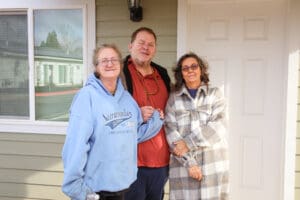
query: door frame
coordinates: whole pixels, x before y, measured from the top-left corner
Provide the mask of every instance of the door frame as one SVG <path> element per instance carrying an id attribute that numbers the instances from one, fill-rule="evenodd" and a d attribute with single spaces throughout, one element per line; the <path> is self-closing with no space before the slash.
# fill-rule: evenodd
<path id="1" fill-rule="evenodd" d="M 295 199 L 295 169 L 296 143 L 297 127 L 298 93 L 299 77 L 300 55 L 300 37 L 299 39 L 300 31 L 300 24 L 299 20 L 300 3 L 295 0 L 287 0 L 287 13 L 286 22 L 287 26 L 286 37 L 287 37 L 286 44 L 286 51 L 284 52 L 286 57 L 286 63 L 287 67 L 283 74 L 285 78 L 284 83 L 285 83 L 284 87 L 285 89 L 284 94 L 285 97 L 283 103 L 285 114 L 284 112 L 284 117 L 285 121 L 283 126 L 284 128 L 284 138 L 282 138 L 283 147 L 282 151 L 284 155 L 281 157 L 283 158 L 282 165 L 282 196 L 282 200 Z"/>

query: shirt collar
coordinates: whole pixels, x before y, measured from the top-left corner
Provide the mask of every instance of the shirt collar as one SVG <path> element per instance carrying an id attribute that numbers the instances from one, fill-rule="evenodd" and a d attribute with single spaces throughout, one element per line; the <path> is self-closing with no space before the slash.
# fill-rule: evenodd
<path id="1" fill-rule="evenodd" d="M 181 88 L 177 93 L 177 96 L 185 95 L 189 95 L 188 89 L 186 87 L 184 83 Z M 198 92 L 197 93 L 203 92 L 205 96 L 206 96 L 208 92 L 207 87 L 207 85 L 201 84 L 202 85 L 198 88 Z"/>

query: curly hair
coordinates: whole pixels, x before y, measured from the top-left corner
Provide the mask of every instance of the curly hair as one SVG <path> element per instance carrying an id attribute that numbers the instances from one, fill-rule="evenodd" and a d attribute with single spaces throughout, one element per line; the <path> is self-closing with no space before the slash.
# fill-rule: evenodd
<path id="1" fill-rule="evenodd" d="M 174 90 L 177 91 L 179 91 L 183 84 L 185 84 L 182 73 L 182 64 L 185 59 L 190 58 L 194 58 L 197 62 L 201 70 L 201 74 L 200 78 L 201 84 L 203 84 L 207 86 L 208 87 L 209 80 L 208 67 L 208 63 L 201 58 L 199 56 L 192 52 L 189 52 L 180 57 L 174 69 L 173 69 L 175 80 Z"/>

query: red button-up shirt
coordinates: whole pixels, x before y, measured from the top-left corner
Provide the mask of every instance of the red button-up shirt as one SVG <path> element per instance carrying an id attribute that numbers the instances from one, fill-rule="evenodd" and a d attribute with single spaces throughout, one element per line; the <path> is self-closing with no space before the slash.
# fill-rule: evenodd
<path id="1" fill-rule="evenodd" d="M 155 68 L 152 74 L 144 76 L 136 70 L 134 65 L 131 61 L 128 66 L 132 78 L 133 88 L 133 97 L 136 101 L 140 107 L 145 106 L 151 106 L 155 108 L 155 109 L 159 108 L 164 111 L 165 106 L 168 98 L 168 93 L 165 85 L 163 80 Z M 154 137 L 144 142 L 138 144 L 138 167 L 161 167 L 169 165 L 169 154 L 170 156 L 168 145 L 165 134 L 164 128 L 162 127 L 158 134 Z"/>

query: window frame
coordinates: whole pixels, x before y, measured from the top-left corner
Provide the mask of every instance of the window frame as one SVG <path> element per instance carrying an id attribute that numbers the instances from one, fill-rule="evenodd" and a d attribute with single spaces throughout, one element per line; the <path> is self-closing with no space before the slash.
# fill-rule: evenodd
<path id="1" fill-rule="evenodd" d="M 95 0 L 42 0 L 44 1 L 36 0 L 29 1 L 19 0 L 12 0 L 8 1 L 4 0 L 0 0 L 1 7 L 0 12 L 11 11 L 9 12 L 18 11 L 23 11 L 27 13 L 28 40 L 28 44 L 29 82 L 29 119 L 8 119 L 0 118 L 0 132 L 27 133 L 50 134 L 65 134 L 67 128 L 68 122 L 44 121 L 39 121 L 35 120 L 35 96 L 34 73 L 35 69 L 34 62 L 34 29 L 33 14 L 34 10 L 65 9 L 82 9 L 83 15 L 83 64 L 84 68 L 83 73 L 83 80 L 86 81 L 88 73 L 91 71 L 88 66 L 92 66 L 92 57 L 96 42 L 96 29 Z"/>

